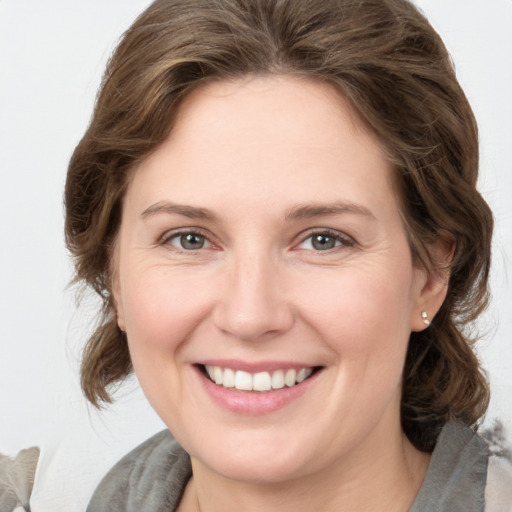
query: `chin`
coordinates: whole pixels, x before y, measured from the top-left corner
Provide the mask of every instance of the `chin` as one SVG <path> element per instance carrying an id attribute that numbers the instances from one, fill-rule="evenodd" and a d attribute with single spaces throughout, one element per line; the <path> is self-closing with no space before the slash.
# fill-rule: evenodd
<path id="1" fill-rule="evenodd" d="M 294 478 L 302 473 L 306 455 L 304 447 L 311 446 L 307 430 L 286 428 L 276 419 L 275 424 L 261 422 L 258 426 L 249 427 L 242 421 L 229 425 L 212 421 L 193 425 L 182 425 L 173 433 L 178 441 L 190 455 L 194 466 L 206 468 L 211 472 L 232 480 L 258 483 L 278 483 Z"/>
<path id="2" fill-rule="evenodd" d="M 256 448 L 249 452 L 241 449 L 236 453 L 219 452 L 210 460 L 196 461 L 206 466 L 215 473 L 231 480 L 241 481 L 254 484 L 277 484 L 292 480 L 306 475 L 308 466 L 305 460 L 302 460 L 300 452 L 287 453 L 278 450 L 265 448 L 261 449 Z"/>

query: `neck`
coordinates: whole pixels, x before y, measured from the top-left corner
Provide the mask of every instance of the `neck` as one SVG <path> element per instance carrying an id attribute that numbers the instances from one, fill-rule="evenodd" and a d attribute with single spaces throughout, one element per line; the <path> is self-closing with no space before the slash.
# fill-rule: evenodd
<path id="1" fill-rule="evenodd" d="M 320 471 L 282 482 L 240 482 L 216 473 L 196 459 L 192 459 L 193 477 L 188 484 L 179 512 L 212 512 L 222 510 L 237 510 L 243 512 L 274 512 L 298 512 L 316 510 L 331 512 L 407 511 L 412 504 L 425 476 L 430 456 L 415 449 L 400 430 L 395 439 L 377 436 L 357 453 L 346 456 Z"/>

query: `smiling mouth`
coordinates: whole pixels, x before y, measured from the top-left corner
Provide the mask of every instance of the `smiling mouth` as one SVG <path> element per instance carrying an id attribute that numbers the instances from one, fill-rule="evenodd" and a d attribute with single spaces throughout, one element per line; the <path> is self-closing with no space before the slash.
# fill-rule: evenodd
<path id="1" fill-rule="evenodd" d="M 297 386 L 319 371 L 322 367 L 305 367 L 298 369 L 280 369 L 270 372 L 266 371 L 254 373 L 216 366 L 206 365 L 199 365 L 204 376 L 214 383 L 225 388 L 234 389 L 241 391 L 248 391 L 267 392 Z"/>

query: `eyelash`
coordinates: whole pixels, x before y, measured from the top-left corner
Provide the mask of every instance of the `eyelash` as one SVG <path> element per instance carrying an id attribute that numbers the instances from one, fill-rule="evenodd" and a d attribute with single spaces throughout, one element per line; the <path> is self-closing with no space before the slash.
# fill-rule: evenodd
<path id="1" fill-rule="evenodd" d="M 185 254 L 189 254 L 194 253 L 199 251 L 195 250 L 180 248 L 171 244 L 172 240 L 177 239 L 185 235 L 193 235 L 201 237 L 211 246 L 215 245 L 210 239 L 209 235 L 201 229 L 192 227 L 194 228 L 182 229 L 178 231 L 171 232 L 167 232 L 159 239 L 158 244 L 164 246 L 171 245 L 176 252 Z"/>
<path id="2" fill-rule="evenodd" d="M 354 239 L 338 231 L 327 228 L 313 228 L 299 235 L 300 241 L 292 246 L 295 248 L 301 245 L 309 239 L 315 236 L 323 236 L 333 239 L 340 244 L 332 248 L 323 250 L 303 249 L 304 250 L 312 250 L 317 253 L 331 253 L 341 247 L 352 247 L 356 245 Z M 208 233 L 199 228 L 191 228 L 187 229 L 182 229 L 178 231 L 171 232 L 167 232 L 159 239 L 158 244 L 164 246 L 171 245 L 176 252 L 186 254 L 197 253 L 202 247 L 197 250 L 180 248 L 171 244 L 172 241 L 186 235 L 195 235 L 203 238 L 208 243 L 210 247 L 215 245 L 211 240 Z"/>
<path id="3" fill-rule="evenodd" d="M 331 253 L 337 249 L 342 248 L 351 247 L 355 246 L 355 242 L 353 238 L 349 237 L 349 236 L 338 231 L 327 228 L 313 228 L 300 235 L 300 242 L 296 246 L 302 244 L 308 240 L 315 236 L 323 236 L 333 239 L 340 244 L 334 247 L 334 248 L 322 250 L 316 250 L 313 252 L 320 253 Z M 308 250 L 315 250 L 313 249 L 305 249 Z"/>

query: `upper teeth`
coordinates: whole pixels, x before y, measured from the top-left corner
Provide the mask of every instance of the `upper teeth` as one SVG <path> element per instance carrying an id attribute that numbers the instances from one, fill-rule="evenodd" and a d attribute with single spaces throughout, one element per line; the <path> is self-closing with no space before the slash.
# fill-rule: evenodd
<path id="1" fill-rule="evenodd" d="M 272 389 L 280 389 L 286 386 L 290 387 L 302 382 L 312 374 L 314 368 L 303 368 L 298 371 L 294 369 L 282 370 L 277 370 L 271 373 L 266 371 L 252 374 L 248 372 L 215 366 L 206 365 L 205 368 L 211 380 L 217 384 L 227 388 L 234 388 L 239 390 L 252 391 L 268 391 Z"/>

